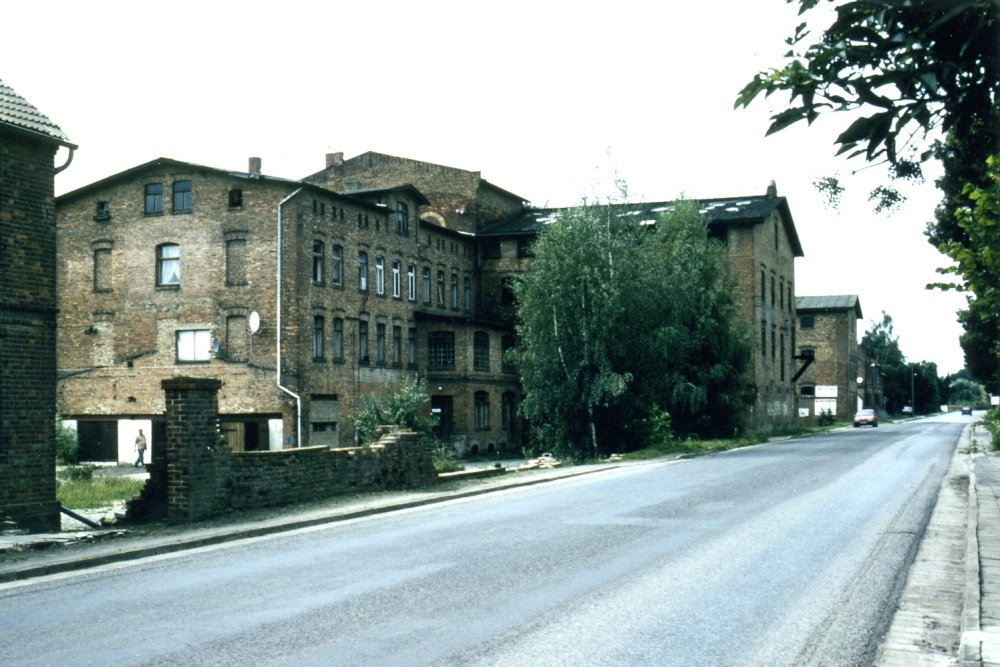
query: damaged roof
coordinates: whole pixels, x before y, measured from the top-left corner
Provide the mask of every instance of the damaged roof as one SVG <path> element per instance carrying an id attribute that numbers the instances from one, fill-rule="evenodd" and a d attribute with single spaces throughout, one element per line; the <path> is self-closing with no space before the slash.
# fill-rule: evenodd
<path id="1" fill-rule="evenodd" d="M 0 123 L 35 134 L 42 135 L 46 138 L 62 145 L 75 148 L 61 128 L 18 94 L 0 79 Z"/>
<path id="2" fill-rule="evenodd" d="M 764 222 L 776 209 L 780 212 L 794 255 L 799 258 L 804 255 L 786 198 L 777 196 L 757 195 L 751 196 L 696 200 L 701 213 L 707 217 L 710 225 L 758 224 Z M 558 218 L 563 212 L 572 210 L 572 206 L 562 208 L 526 209 L 478 233 L 478 237 L 519 237 L 534 236 L 546 225 Z M 639 216 L 644 223 L 653 224 L 661 214 L 668 212 L 674 208 L 675 202 L 632 203 L 621 205 L 622 215 Z"/>

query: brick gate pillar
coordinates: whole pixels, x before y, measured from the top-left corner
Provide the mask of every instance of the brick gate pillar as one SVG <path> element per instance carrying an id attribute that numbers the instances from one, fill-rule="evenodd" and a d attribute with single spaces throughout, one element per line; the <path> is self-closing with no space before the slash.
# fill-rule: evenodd
<path id="1" fill-rule="evenodd" d="M 172 522 L 186 522 L 209 516 L 214 513 L 216 454 L 221 446 L 218 413 L 218 391 L 222 384 L 219 380 L 185 377 L 178 377 L 161 381 L 166 401 L 166 436 L 165 451 L 167 463 L 167 519 Z"/>

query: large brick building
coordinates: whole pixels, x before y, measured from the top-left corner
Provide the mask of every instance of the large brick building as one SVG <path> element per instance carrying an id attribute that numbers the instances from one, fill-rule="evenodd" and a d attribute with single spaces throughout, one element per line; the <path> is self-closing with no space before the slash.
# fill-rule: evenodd
<path id="1" fill-rule="evenodd" d="M 849 420 L 862 405 L 866 380 L 869 384 L 875 384 L 874 372 L 866 372 L 866 366 L 858 346 L 857 321 L 863 317 L 860 301 L 857 295 L 796 297 L 796 309 L 798 317 L 798 352 L 803 355 L 812 355 L 814 360 L 798 381 L 800 397 L 799 404 L 803 418 L 812 418 L 826 411 L 841 421 Z"/>
<path id="2" fill-rule="evenodd" d="M 154 449 L 162 436 L 162 379 L 183 374 L 222 380 L 219 405 L 223 431 L 234 450 L 274 449 L 310 445 L 354 445 L 352 420 L 359 398 L 415 373 L 428 379 L 442 434 L 463 450 L 489 451 L 516 444 L 517 377 L 501 363 L 502 346 L 510 343 L 510 326 L 477 314 L 476 249 L 472 234 L 421 222 L 421 209 L 430 202 L 411 184 L 364 184 L 343 195 L 313 183 L 266 177 L 253 157 L 247 172 L 234 172 L 159 158 L 59 197 L 59 409 L 63 418 L 77 421 L 83 457 L 99 460 L 128 460 L 137 429 L 149 428 Z"/>
<path id="3" fill-rule="evenodd" d="M 76 149 L 60 128 L 0 80 L 0 520 L 11 520 L 20 527 L 32 530 L 59 530 L 59 506 L 55 493 L 56 264 L 56 226 L 53 192 L 54 175 L 70 162 L 56 169 L 54 162 L 58 148 Z"/>
<path id="4" fill-rule="evenodd" d="M 803 253 L 786 198 L 778 196 L 773 182 L 764 195 L 699 200 L 702 213 L 709 219 L 709 234 L 725 244 L 727 261 L 738 281 L 735 297 L 741 313 L 756 341 L 755 352 L 746 379 L 746 411 L 738 421 L 749 430 L 758 431 L 793 425 L 797 419 L 797 395 L 792 379 L 796 371 L 794 366 L 795 334 L 794 260 Z M 477 234 L 481 250 L 484 298 L 488 307 L 504 317 L 511 317 L 513 302 L 509 281 L 530 266 L 530 244 L 535 235 L 564 209 L 527 209 L 522 213 L 488 227 Z M 654 202 L 625 206 L 632 213 L 651 223 L 671 206 L 671 202 Z"/>
<path id="5" fill-rule="evenodd" d="M 326 155 L 326 168 L 300 182 L 263 176 L 253 158 L 248 172 L 233 172 L 164 159 L 154 160 L 60 197 L 59 409 L 64 418 L 77 420 L 85 458 L 127 460 L 137 428 L 151 428 L 155 448 L 164 409 L 159 380 L 181 374 L 223 380 L 219 403 L 224 430 L 233 449 L 275 449 L 309 444 L 354 445 L 351 419 L 361 395 L 378 392 L 410 373 L 426 378 L 432 409 L 440 418 L 439 434 L 461 454 L 520 448 L 524 435 L 516 414 L 521 392 L 515 370 L 504 363 L 504 352 L 515 344 L 510 280 L 531 268 L 530 243 L 547 217 L 558 214 L 558 209 L 535 210 L 521 197 L 485 181 L 479 173 L 371 152 L 346 160 L 338 153 Z M 772 187 L 766 195 L 701 201 L 713 236 L 723 240 L 740 283 L 737 296 L 744 315 L 762 335 L 747 382 L 746 428 L 764 430 L 794 422 L 797 412 L 794 386 L 794 259 L 803 255 L 788 205 Z M 669 202 L 636 207 L 653 219 Z"/>
<path id="6" fill-rule="evenodd" d="M 795 333 L 794 259 L 804 255 L 786 197 L 779 197 L 773 181 L 763 195 L 700 200 L 702 210 L 710 220 L 710 233 L 727 245 L 727 259 L 739 280 L 736 298 L 759 343 L 747 379 L 747 409 L 741 420 L 749 430 L 765 430 L 794 424 L 797 419 L 797 393 L 791 379 L 794 375 Z M 348 192 L 367 187 L 387 187 L 413 184 L 431 200 L 421 215 L 421 228 L 441 233 L 474 234 L 476 252 L 477 310 L 481 317 L 512 327 L 514 316 L 511 280 L 531 267 L 530 243 L 545 223 L 562 209 L 532 209 L 523 198 L 483 180 L 480 173 L 370 152 L 345 161 L 342 153 L 327 154 L 325 169 L 306 178 L 335 190 Z M 633 206 L 636 212 L 654 221 L 671 203 L 661 202 Z"/>

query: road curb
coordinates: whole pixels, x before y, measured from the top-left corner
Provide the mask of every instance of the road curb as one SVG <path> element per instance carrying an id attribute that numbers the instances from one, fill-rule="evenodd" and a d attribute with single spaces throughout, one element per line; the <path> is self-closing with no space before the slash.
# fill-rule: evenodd
<path id="1" fill-rule="evenodd" d="M 238 540 L 264 536 L 327 524 L 340 522 L 493 493 L 515 488 L 522 488 L 619 469 L 621 465 L 607 465 L 596 469 L 578 471 L 540 479 L 532 479 L 500 486 L 452 493 L 439 496 L 344 512 L 333 511 L 329 514 L 308 519 L 286 521 L 266 526 L 237 528 L 227 531 L 221 528 L 219 533 L 202 537 L 186 539 L 181 538 L 174 542 L 119 551 L 114 553 L 88 556 L 40 565 L 32 565 L 0 572 L 0 584 L 63 573 L 202 547 L 215 545 Z"/>

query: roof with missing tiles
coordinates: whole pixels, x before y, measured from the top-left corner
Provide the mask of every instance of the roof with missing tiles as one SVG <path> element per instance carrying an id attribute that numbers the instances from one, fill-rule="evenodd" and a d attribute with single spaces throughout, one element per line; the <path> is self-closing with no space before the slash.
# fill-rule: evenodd
<path id="1" fill-rule="evenodd" d="M 786 198 L 766 195 L 734 197 L 698 200 L 700 210 L 708 219 L 711 225 L 749 224 L 762 223 L 776 210 L 780 210 L 789 239 L 795 256 L 804 256 Z M 480 237 L 532 236 L 572 208 L 555 208 L 539 209 L 529 208 L 478 233 Z M 668 212 L 675 206 L 675 202 L 626 203 L 619 207 L 622 216 L 639 216 L 640 222 L 653 224 L 661 214 Z"/>
<path id="2" fill-rule="evenodd" d="M 72 146 L 66 134 L 53 122 L 1 80 L 0 81 L 0 124 L 4 124 L 23 130 L 42 135 L 60 144 Z"/>

